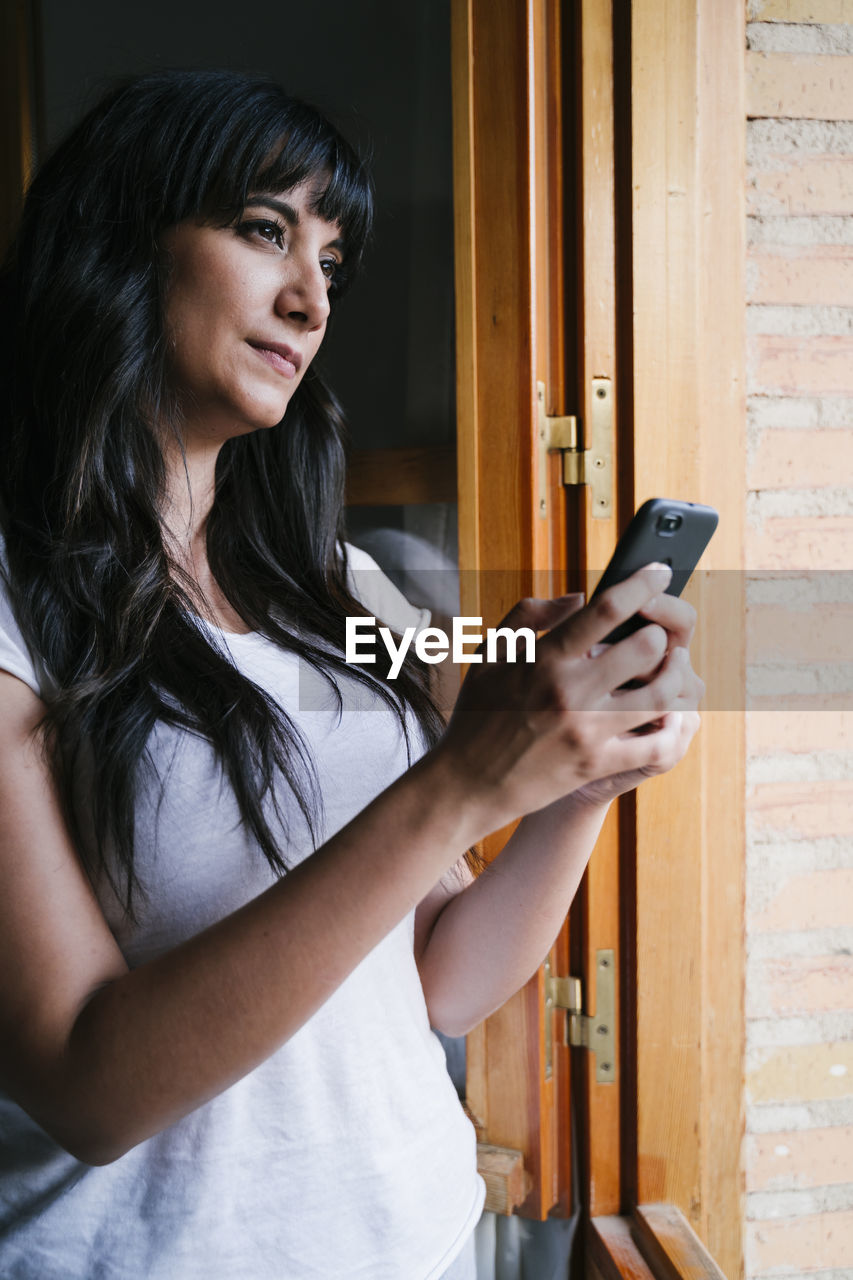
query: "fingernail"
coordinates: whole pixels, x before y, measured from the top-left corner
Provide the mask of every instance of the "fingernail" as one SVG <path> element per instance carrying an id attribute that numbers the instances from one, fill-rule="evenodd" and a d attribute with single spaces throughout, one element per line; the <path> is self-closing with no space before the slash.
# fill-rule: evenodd
<path id="1" fill-rule="evenodd" d="M 585 592 L 571 592 L 554 598 L 556 603 L 571 602 L 576 602 L 585 603 Z"/>
<path id="2" fill-rule="evenodd" d="M 645 567 L 645 572 L 655 574 L 655 581 L 657 581 L 659 575 L 665 575 L 662 582 L 663 588 L 670 583 L 672 576 L 672 570 L 669 565 L 659 562 L 653 562 Z"/>

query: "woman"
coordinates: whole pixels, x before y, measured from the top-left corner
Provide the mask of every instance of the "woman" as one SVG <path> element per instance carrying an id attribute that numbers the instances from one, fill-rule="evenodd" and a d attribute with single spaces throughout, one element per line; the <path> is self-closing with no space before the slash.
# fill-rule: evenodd
<path id="1" fill-rule="evenodd" d="M 0 463 L 5 564 L 0 630 L 0 1161 L 0 1272 L 6 1277 L 271 1277 L 412 1280 L 472 1274 L 471 1233 L 482 1206 L 473 1131 L 458 1105 L 430 1026 L 458 1035 L 477 1023 L 529 978 L 558 931 L 611 798 L 681 758 L 695 730 L 701 685 L 686 656 L 693 623 L 690 607 L 661 594 L 668 570 L 646 569 L 579 612 L 577 599 L 521 602 L 509 621 L 546 631 L 535 662 L 474 667 L 443 735 L 419 671 L 411 662 L 392 684 L 379 669 L 345 664 L 344 617 L 372 612 L 397 629 L 422 621 L 374 570 L 357 581 L 341 539 L 343 465 L 341 416 L 313 367 L 332 305 L 357 267 L 371 220 L 370 186 L 356 157 L 324 120 L 268 83 L 220 72 L 146 77 L 115 92 L 78 127 L 35 178 L 2 288 L 7 388 Z M 499 860 L 474 881 L 465 853 L 483 835 L 527 813 Z M 598 640 L 639 609 L 652 624 L 593 658 Z"/>

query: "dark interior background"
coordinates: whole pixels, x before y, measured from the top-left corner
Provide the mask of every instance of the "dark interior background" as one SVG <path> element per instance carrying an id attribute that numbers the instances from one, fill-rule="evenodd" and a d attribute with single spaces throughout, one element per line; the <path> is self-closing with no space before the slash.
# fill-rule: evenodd
<path id="1" fill-rule="evenodd" d="M 40 0 L 41 89 L 41 147 L 51 147 L 115 77 L 162 67 L 228 67 L 270 74 L 293 93 L 318 105 L 371 160 L 377 189 L 378 221 L 364 276 L 336 313 L 321 360 L 348 412 L 355 446 L 388 448 L 450 443 L 454 437 L 453 296 L 449 0 L 323 0 L 322 4 L 281 2 L 273 5 L 242 5 L 222 0 L 149 0 L 144 4 L 119 4 L 112 0 Z"/>

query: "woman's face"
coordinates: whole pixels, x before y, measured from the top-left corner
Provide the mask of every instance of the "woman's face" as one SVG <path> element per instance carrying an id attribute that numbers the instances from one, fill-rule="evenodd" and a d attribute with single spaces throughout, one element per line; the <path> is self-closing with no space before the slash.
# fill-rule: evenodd
<path id="1" fill-rule="evenodd" d="M 169 229 L 162 238 L 169 269 L 165 301 L 165 326 L 169 349 L 169 372 L 181 406 L 187 447 L 194 441 L 216 443 L 249 430 L 277 425 L 320 345 L 329 313 L 328 287 L 344 255 L 340 229 L 310 211 L 316 188 L 309 181 L 286 193 L 254 192 L 236 226 L 219 227 L 188 221 Z"/>

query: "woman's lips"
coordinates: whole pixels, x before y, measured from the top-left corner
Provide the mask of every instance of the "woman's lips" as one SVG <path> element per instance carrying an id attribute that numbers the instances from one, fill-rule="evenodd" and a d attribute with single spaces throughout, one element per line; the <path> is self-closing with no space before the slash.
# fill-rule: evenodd
<path id="1" fill-rule="evenodd" d="M 248 345 L 269 365 L 283 376 L 290 379 L 295 377 L 301 364 L 301 355 L 292 349 L 281 344 L 256 342 L 250 341 Z"/>

